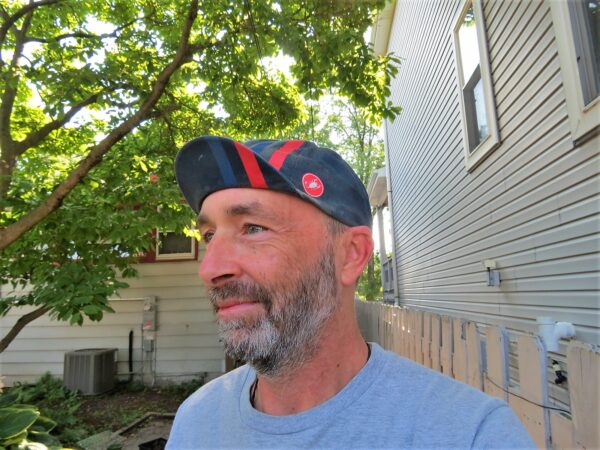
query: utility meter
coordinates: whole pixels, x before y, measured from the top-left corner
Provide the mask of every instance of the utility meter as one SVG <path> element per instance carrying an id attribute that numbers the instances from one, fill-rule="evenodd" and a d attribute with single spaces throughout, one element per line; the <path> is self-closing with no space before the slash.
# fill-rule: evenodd
<path id="1" fill-rule="evenodd" d="M 142 327 L 143 331 L 156 331 L 157 327 L 157 304 L 155 296 L 149 296 L 144 299 L 143 310 L 143 318 Z"/>

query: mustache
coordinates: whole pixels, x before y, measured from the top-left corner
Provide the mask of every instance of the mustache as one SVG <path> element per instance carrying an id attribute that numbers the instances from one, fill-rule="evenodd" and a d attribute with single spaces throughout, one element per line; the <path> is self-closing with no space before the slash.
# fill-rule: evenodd
<path id="1" fill-rule="evenodd" d="M 232 297 L 252 302 L 258 302 L 264 305 L 269 312 L 273 302 L 273 294 L 266 288 L 256 283 L 244 281 L 231 281 L 224 285 L 211 288 L 208 293 L 211 304 L 215 310 L 220 302 Z"/>

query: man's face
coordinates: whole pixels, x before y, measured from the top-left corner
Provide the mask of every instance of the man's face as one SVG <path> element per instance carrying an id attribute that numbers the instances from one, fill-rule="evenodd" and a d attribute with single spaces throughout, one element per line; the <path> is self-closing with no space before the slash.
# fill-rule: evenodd
<path id="1" fill-rule="evenodd" d="M 326 216 L 309 203 L 285 194 L 269 191 L 250 189 L 231 189 L 213 193 L 204 201 L 198 220 L 200 230 L 207 244 L 207 250 L 200 267 L 200 274 L 205 283 L 216 312 L 220 333 L 230 356 L 248 361 L 263 375 L 276 376 L 297 367 L 312 356 L 318 348 L 318 336 L 324 325 L 333 314 L 339 302 L 334 246 L 326 225 Z"/>

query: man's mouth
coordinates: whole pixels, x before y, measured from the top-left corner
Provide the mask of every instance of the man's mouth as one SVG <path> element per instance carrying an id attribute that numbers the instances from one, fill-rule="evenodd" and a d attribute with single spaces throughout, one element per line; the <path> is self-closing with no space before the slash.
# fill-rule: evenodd
<path id="1" fill-rule="evenodd" d="M 222 301 L 217 302 L 216 307 L 216 311 L 219 316 L 225 316 L 241 314 L 254 310 L 260 303 L 256 301 L 246 300 L 231 299 L 227 299 Z"/>

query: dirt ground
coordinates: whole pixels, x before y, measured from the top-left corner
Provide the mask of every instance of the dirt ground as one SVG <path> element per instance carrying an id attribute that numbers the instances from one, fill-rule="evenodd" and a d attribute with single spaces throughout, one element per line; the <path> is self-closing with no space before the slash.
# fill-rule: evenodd
<path id="1" fill-rule="evenodd" d="M 120 390 L 107 394 L 84 398 L 82 404 L 76 414 L 78 418 L 85 426 L 98 432 L 107 430 L 116 431 L 140 418 L 148 412 L 165 413 L 175 413 L 180 404 L 190 393 L 178 392 L 157 388 L 144 388 L 133 391 Z"/>

